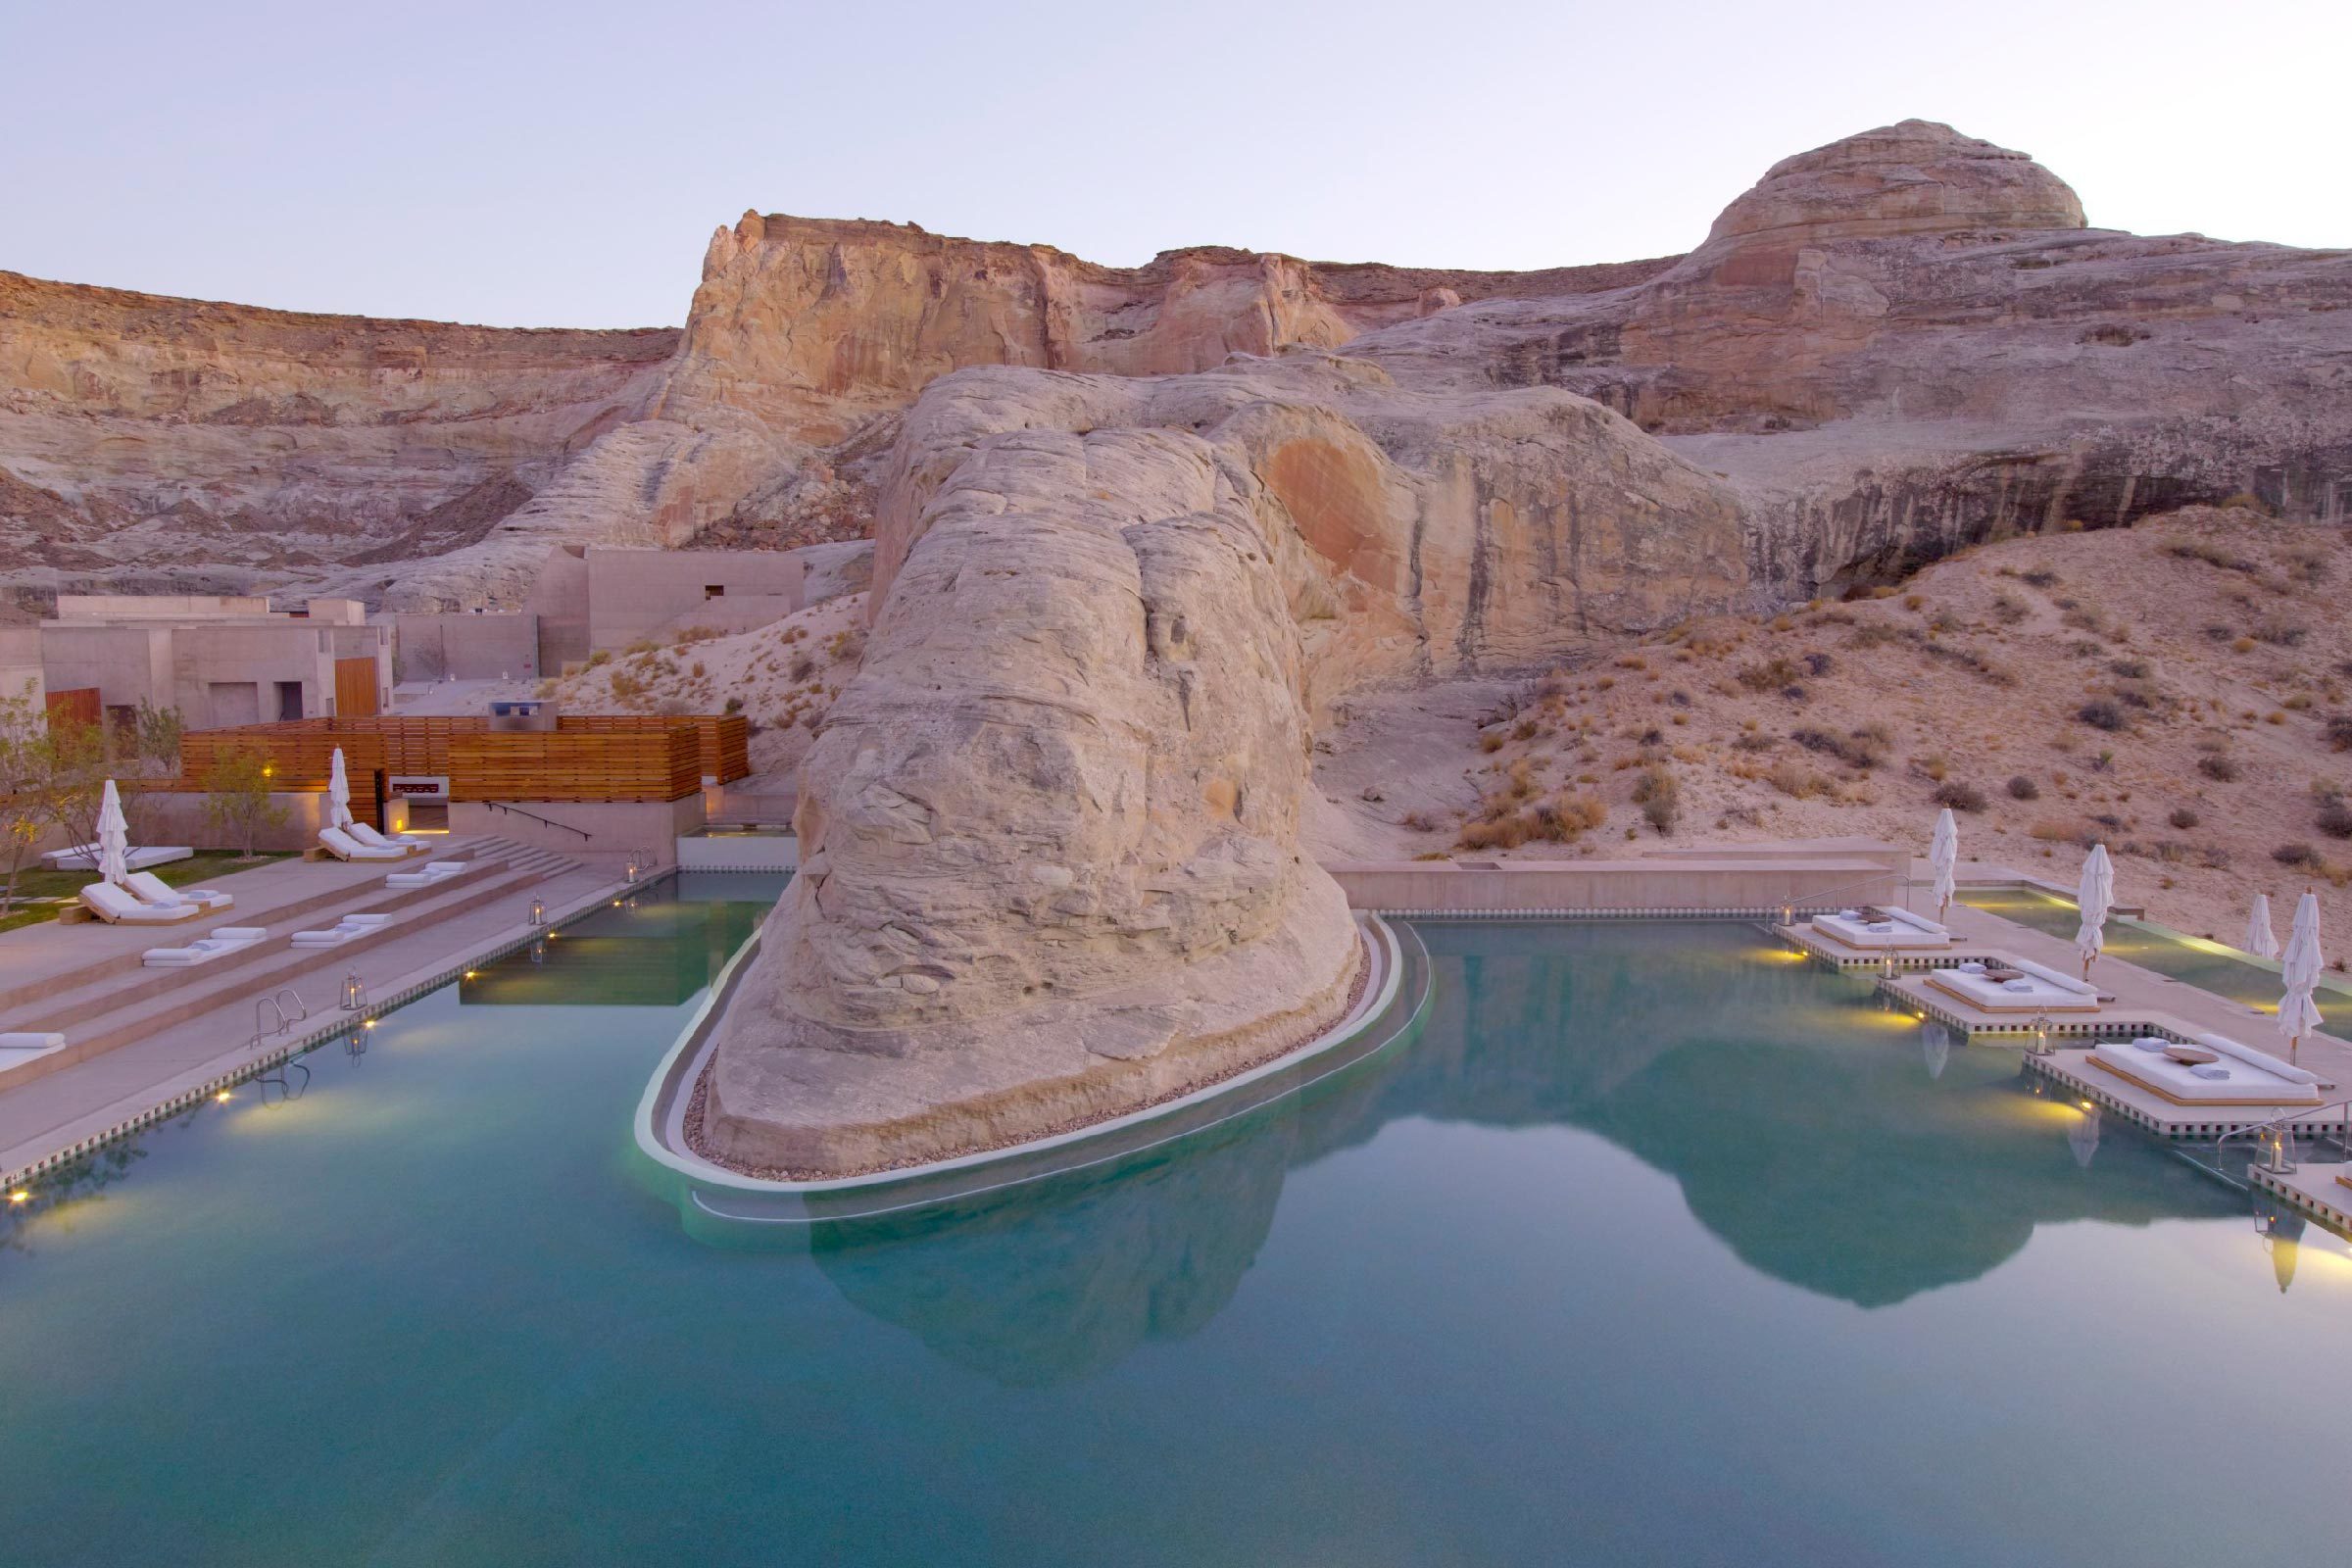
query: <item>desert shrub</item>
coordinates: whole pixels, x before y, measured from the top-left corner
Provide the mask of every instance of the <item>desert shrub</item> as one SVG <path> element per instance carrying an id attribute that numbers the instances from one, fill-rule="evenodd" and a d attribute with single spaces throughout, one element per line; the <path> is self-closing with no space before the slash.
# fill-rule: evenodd
<path id="1" fill-rule="evenodd" d="M 2096 633 L 2102 629 L 2102 621 L 2095 612 L 2078 606 L 2064 611 L 2061 617 L 2062 623 L 2068 627 Z"/>
<path id="2" fill-rule="evenodd" d="M 2250 636 L 2239 636 L 2230 645 L 2231 651 L 2242 654 L 2251 652 L 2258 646 L 2256 640 Z"/>
<path id="3" fill-rule="evenodd" d="M 2039 786 L 2031 778 L 2023 774 L 2014 776 L 2007 781 L 2006 790 L 2011 798 L 2021 801 L 2031 801 L 2038 798 L 2040 793 Z"/>
<path id="4" fill-rule="evenodd" d="M 1779 742 L 1773 737 L 1756 732 L 1740 733 L 1731 744 L 1736 751 L 1750 753 L 1759 753 L 1773 750 Z"/>
<path id="5" fill-rule="evenodd" d="M 1492 754 L 1500 750 L 1505 743 L 1503 736 L 1497 732 L 1489 732 L 1481 737 L 1479 745 L 1483 753 Z"/>
<path id="6" fill-rule="evenodd" d="M 2120 731 L 2126 727 L 2126 719 L 2121 710 L 2115 703 L 2103 700 L 2095 700 L 2082 706 L 2075 714 L 2079 720 L 2102 731 Z"/>
<path id="7" fill-rule="evenodd" d="M 2317 814 L 2316 824 L 2321 832 L 2332 838 L 2341 839 L 2352 839 L 2352 808 L 2339 798 L 2329 800 L 2322 804 Z"/>
<path id="8" fill-rule="evenodd" d="M 1523 719 L 1513 729 L 1512 738 L 1519 741 L 1526 741 L 1534 738 L 1539 731 L 1539 726 L 1534 719 Z"/>
<path id="9" fill-rule="evenodd" d="M 1822 729 L 1802 728 L 1792 732 L 1790 739 L 1805 749 L 1833 757 L 1860 770 L 1867 771 L 1884 762 L 1891 740 L 1884 726 L 1873 725 L 1858 729 L 1843 737 Z"/>
<path id="10" fill-rule="evenodd" d="M 1801 671 L 1788 659 L 1776 656 L 1771 660 L 1742 666 L 1737 673 L 1738 682 L 1751 692 L 1763 693 L 1785 688 L 1796 682 Z"/>
<path id="11" fill-rule="evenodd" d="M 1835 661 L 1828 652 L 1812 652 L 1803 656 L 1806 672 L 1816 678 L 1829 674 L 1835 666 Z"/>
<path id="12" fill-rule="evenodd" d="M 2171 826 L 2178 830 L 2187 831 L 2199 825 L 2201 818 L 2199 813 L 2191 808 L 2181 807 L 2172 809 L 2168 819 Z"/>
<path id="13" fill-rule="evenodd" d="M 739 714 L 743 711 L 745 705 L 744 700 L 740 695 L 727 698 L 721 712 L 726 715 L 734 715 Z"/>
<path id="14" fill-rule="evenodd" d="M 1949 769 L 1948 761 L 1938 754 L 1933 754 L 1923 758 L 1915 759 L 1912 765 L 1916 771 L 1933 782 L 1941 783 L 1946 779 Z"/>
<path id="15" fill-rule="evenodd" d="M 2325 720 L 2323 733 L 2331 749 L 2338 752 L 2352 750 L 2352 713 L 2332 714 Z"/>
<path id="16" fill-rule="evenodd" d="M 1982 790 L 1970 783 L 1955 780 L 1941 784 L 1932 795 L 1933 804 L 1962 811 L 1979 812 L 1984 809 L 1988 801 Z"/>
<path id="17" fill-rule="evenodd" d="M 1673 773 L 1664 763 L 1651 763 L 1636 782 L 1632 798 L 1641 808 L 1645 821 L 1662 836 L 1671 836 L 1680 814 L 1679 785 Z"/>
<path id="18" fill-rule="evenodd" d="M 1829 790 L 1829 782 L 1819 774 L 1804 767 L 1791 758 L 1779 763 L 1765 776 L 1777 791 L 1793 799 L 1806 800 Z"/>
<path id="19" fill-rule="evenodd" d="M 2308 627 L 2280 616 L 2269 616 L 2262 619 L 2253 629 L 2253 635 L 2262 641 L 2282 647 L 2294 647 L 2303 642 L 2308 635 Z"/>
<path id="20" fill-rule="evenodd" d="M 1991 607 L 1994 617 L 2002 623 L 2008 625 L 2016 625 L 2026 619 L 2031 612 L 2023 603 L 2006 594 L 1999 594 L 1993 599 Z"/>
<path id="21" fill-rule="evenodd" d="M 2060 581 L 2059 574 L 2049 568 L 2037 566 L 2027 569 L 2019 574 L 2022 581 L 2033 587 L 2039 589 L 2046 589 Z"/>
<path id="22" fill-rule="evenodd" d="M 1901 640 L 1901 632 L 1896 628 L 1880 620 L 1855 624 L 1849 642 L 1849 646 L 1866 649 Z"/>
<path id="23" fill-rule="evenodd" d="M 2177 539 L 2164 545 L 2165 554 L 2180 559 L 2197 561 L 2224 569 L 2251 573 L 2259 569 L 2254 561 L 2234 554 L 2216 542 L 2202 539 Z"/>
<path id="24" fill-rule="evenodd" d="M 2132 681 L 2145 680 L 2150 673 L 2149 666 L 2142 661 L 2132 659 L 2115 660 L 2110 665 L 2111 672 L 2120 678 Z"/>
<path id="25" fill-rule="evenodd" d="M 610 688 L 612 696 L 615 701 L 625 704 L 634 704 L 645 696 L 649 688 L 646 682 L 626 669 L 615 667 L 610 677 Z"/>
<path id="26" fill-rule="evenodd" d="M 2214 753 L 2200 757 L 2198 763 L 2199 771 L 2209 778 L 2224 782 L 2233 781 L 2241 776 L 2242 770 L 2237 762 L 2226 754 Z"/>
<path id="27" fill-rule="evenodd" d="M 2272 858 L 2278 863 L 2285 866 L 2316 871 L 2324 867 L 2324 859 L 2316 849 L 2306 844 L 2283 844 L 2272 851 Z"/>

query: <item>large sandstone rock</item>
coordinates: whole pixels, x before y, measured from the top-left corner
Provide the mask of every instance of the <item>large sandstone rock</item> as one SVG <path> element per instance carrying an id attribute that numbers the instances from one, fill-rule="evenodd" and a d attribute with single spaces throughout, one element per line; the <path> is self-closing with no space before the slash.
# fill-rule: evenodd
<path id="1" fill-rule="evenodd" d="M 1312 710 L 1361 681 L 1557 656 L 1601 628 L 1652 627 L 1743 595 L 1736 508 L 1721 487 L 1596 404 L 1552 390 L 1501 393 L 1435 407 L 1407 398 L 1370 368 L 1308 355 L 1159 380 L 972 368 L 935 382 L 906 419 L 884 490 L 867 657 L 800 770 L 803 870 L 722 1024 L 703 1122 L 710 1151 L 745 1165 L 835 1174 L 959 1152 L 1126 1109 L 1283 1049 L 1338 1011 L 1357 959 L 1344 899 L 1298 848 Z"/>
<path id="2" fill-rule="evenodd" d="M 1246 498 L 1205 441 L 1183 431 L 1017 431 L 981 441 L 939 488 L 873 630 L 863 669 L 836 704 L 801 773 L 801 871 L 721 1026 L 704 1126 L 713 1151 L 748 1165 L 840 1173 L 953 1153 L 1132 1108 L 1283 1048 L 1338 1013 L 1361 959 L 1343 895 L 1298 849 L 1298 808 L 1308 779 L 1298 645 Z"/>

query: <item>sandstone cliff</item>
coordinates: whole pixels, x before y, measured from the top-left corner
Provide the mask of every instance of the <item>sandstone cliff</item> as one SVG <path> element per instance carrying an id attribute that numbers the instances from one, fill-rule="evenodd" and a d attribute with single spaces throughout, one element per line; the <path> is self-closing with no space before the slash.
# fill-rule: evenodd
<path id="1" fill-rule="evenodd" d="M 678 333 L 501 330 L 275 312 L 49 283 L 0 272 L 0 585 L 23 591 L 65 580 L 139 586 L 212 580 L 233 585 L 350 563 L 424 558 L 475 543 L 526 502 L 606 425 L 635 414 L 674 350 Z"/>

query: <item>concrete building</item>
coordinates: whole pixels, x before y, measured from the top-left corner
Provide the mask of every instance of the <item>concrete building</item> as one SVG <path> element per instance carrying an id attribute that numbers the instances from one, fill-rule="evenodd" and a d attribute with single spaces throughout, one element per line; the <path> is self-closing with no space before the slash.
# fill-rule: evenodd
<path id="1" fill-rule="evenodd" d="M 391 626 L 368 621 L 365 606 L 353 600 L 313 600 L 297 611 L 274 611 L 259 597 L 59 595 L 57 613 L 38 627 L 41 674 L 51 698 L 90 690 L 109 720 L 123 721 L 142 705 L 177 709 L 190 729 L 216 728 L 287 718 L 370 715 L 388 704 L 392 677 Z"/>
<path id="2" fill-rule="evenodd" d="M 870 574 L 871 543 L 861 541 L 785 551 L 676 551 L 643 548 L 566 545 L 552 550 L 522 611 L 500 612 L 398 612 L 395 674 L 400 682 L 553 676 L 584 663 L 597 653 L 615 653 L 643 640 L 667 641 L 694 627 L 728 635 L 764 625 L 825 598 L 861 589 Z"/>

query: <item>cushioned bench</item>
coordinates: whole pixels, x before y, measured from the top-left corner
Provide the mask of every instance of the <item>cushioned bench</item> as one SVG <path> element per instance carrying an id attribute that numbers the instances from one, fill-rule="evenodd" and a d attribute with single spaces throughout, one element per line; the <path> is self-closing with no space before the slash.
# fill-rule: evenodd
<path id="1" fill-rule="evenodd" d="M 198 965 L 258 944 L 267 934 L 261 927 L 220 927 L 206 937 L 181 947 L 150 949 L 142 955 L 143 965 L 153 967 L 182 967 Z"/>
<path id="2" fill-rule="evenodd" d="M 1948 946 L 1954 938 L 1941 924 L 1900 909 L 1847 909 L 1835 914 L 1814 916 L 1812 926 L 1851 948 L 1881 950 L 1931 949 Z"/>
<path id="3" fill-rule="evenodd" d="M 138 871 L 125 875 L 124 886 L 142 902 L 161 907 L 167 907 L 178 904 L 192 904 L 205 912 L 216 912 L 233 906 L 233 896 L 207 889 L 173 888 L 150 872 Z"/>
<path id="4" fill-rule="evenodd" d="M 122 888 L 110 883 L 100 882 L 84 886 L 77 894 L 78 902 L 103 921 L 121 924 L 166 924 L 195 918 L 205 912 L 200 906 L 190 903 L 162 906 L 143 903 Z"/>
<path id="5" fill-rule="evenodd" d="M 2317 1075 L 2224 1037 L 2207 1034 L 2193 1042 L 2214 1052 L 2218 1059 L 2209 1065 L 2174 1061 L 2165 1051 L 2176 1042 L 2147 1036 L 2129 1042 L 2102 1042 L 2091 1051 L 2092 1063 L 2175 1104 L 2319 1104 L 2324 1097 Z"/>
<path id="6" fill-rule="evenodd" d="M 1994 979 L 1980 961 L 1930 971 L 1926 983 L 1982 1010 L 2000 1012 L 2023 1011 L 2095 1011 L 2101 1000 L 2096 986 L 2026 959 L 2003 960 L 2018 976 L 2012 980 Z"/>

